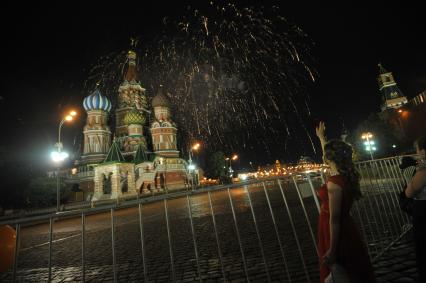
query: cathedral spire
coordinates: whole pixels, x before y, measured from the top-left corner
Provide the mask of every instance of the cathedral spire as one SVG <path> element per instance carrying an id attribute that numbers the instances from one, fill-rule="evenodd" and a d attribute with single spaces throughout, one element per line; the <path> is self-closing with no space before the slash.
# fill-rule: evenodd
<path id="1" fill-rule="evenodd" d="M 125 160 L 121 153 L 121 152 L 117 144 L 116 138 L 114 138 L 113 142 L 109 150 L 108 154 L 103 163 L 112 162 L 125 162 Z"/>
<path id="2" fill-rule="evenodd" d="M 136 60 L 137 56 L 135 52 L 131 50 L 129 50 L 127 54 L 127 69 L 124 76 L 124 80 L 128 82 L 135 82 L 138 80 L 137 73 L 136 64 Z"/>

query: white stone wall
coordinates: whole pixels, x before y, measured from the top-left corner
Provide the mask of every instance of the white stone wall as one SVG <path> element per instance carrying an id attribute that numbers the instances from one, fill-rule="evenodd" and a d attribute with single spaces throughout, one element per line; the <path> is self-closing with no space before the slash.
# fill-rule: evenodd
<path id="1" fill-rule="evenodd" d="M 111 164 L 101 164 L 95 167 L 95 184 L 94 195 L 91 201 L 96 201 L 102 199 L 115 199 L 119 198 L 124 195 L 129 195 L 137 193 L 136 189 L 135 178 L 135 169 L 133 163 L 113 163 Z M 103 188 L 104 176 L 111 175 L 111 194 L 103 194 Z M 123 194 L 121 187 L 121 176 L 123 175 L 127 178 L 128 191 Z"/>

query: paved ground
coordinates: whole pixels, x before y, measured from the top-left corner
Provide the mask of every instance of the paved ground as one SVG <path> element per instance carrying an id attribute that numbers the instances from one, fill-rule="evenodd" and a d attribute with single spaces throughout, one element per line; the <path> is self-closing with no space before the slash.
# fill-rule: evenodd
<path id="1" fill-rule="evenodd" d="M 378 282 L 405 283 L 411 282 L 415 283 L 419 282 L 418 273 L 416 265 L 415 258 L 414 248 L 412 240 L 412 235 L 413 234 L 409 233 L 404 237 L 400 241 L 381 257 L 379 261 L 374 264 L 376 275 L 380 281 Z"/>
<path id="2" fill-rule="evenodd" d="M 146 204 L 142 206 L 143 243 L 141 237 L 138 208 L 124 209 L 115 212 L 114 254 L 116 260 L 115 273 L 119 282 L 166 282 L 174 281 L 181 282 L 201 281 L 206 282 L 224 282 L 223 278 L 230 282 L 246 282 L 246 276 L 253 282 L 290 282 L 318 282 L 318 262 L 313 239 L 316 239 L 316 222 L 318 216 L 313 198 L 305 198 L 302 206 L 291 182 L 284 185 L 284 190 L 290 211 L 289 215 L 278 186 L 269 186 L 267 190 L 274 218 L 271 217 L 271 211 L 263 187 L 250 186 L 250 196 L 243 188 L 231 190 L 232 207 L 226 190 L 212 193 L 212 201 L 215 218 L 211 213 L 208 194 L 191 196 L 192 225 L 186 198 L 167 200 L 167 219 L 165 213 L 164 202 Z M 85 277 L 87 282 L 112 282 L 114 277 L 111 220 L 110 212 L 86 216 L 85 243 Z M 52 282 L 82 282 L 82 243 L 80 219 L 68 219 L 55 222 L 52 249 Z M 46 282 L 48 277 L 48 224 L 41 224 L 23 229 L 17 276 L 19 282 Z M 408 235 L 375 265 L 380 282 L 416 282 L 412 248 Z M 376 244 L 379 235 L 392 238 L 399 232 L 391 228 L 399 216 L 390 209 L 385 214 L 379 202 L 359 204 L 360 215 L 364 225 L 364 233 L 370 241 L 370 252 L 374 254 L 381 250 Z M 395 219 L 374 219 L 364 210 L 371 207 L 374 213 Z M 0 281 L 7 282 L 11 280 L 11 274 L 0 275 Z M 197 249 L 197 257 L 194 250 L 194 239 Z M 235 224 L 232 208 L 235 212 L 236 220 Z M 253 205 L 254 217 L 249 203 Z M 306 219 L 303 207 L 308 215 Z M 193 238 L 192 227 L 195 233 Z"/>

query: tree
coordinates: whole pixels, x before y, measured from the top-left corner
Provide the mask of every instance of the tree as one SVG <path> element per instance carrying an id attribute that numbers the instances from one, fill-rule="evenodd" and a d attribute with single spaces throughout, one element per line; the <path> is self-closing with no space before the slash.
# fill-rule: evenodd
<path id="1" fill-rule="evenodd" d="M 217 151 L 213 153 L 209 157 L 208 161 L 206 175 L 207 175 L 212 178 L 217 178 L 222 182 L 229 182 L 228 177 L 226 173 L 226 165 L 225 156 L 223 152 L 221 151 Z"/>
<path id="2" fill-rule="evenodd" d="M 367 159 L 370 157 L 368 152 L 365 149 L 364 141 L 361 137 L 363 133 L 367 132 L 371 132 L 373 135 L 373 139 L 378 150 L 374 152 L 374 157 L 382 157 L 392 155 L 394 155 L 394 149 L 392 145 L 401 143 L 400 139 L 390 125 L 384 120 L 376 113 L 372 113 L 366 120 L 359 124 L 357 128 L 349 135 L 348 140 L 354 147 L 356 159 Z"/>
<path id="3" fill-rule="evenodd" d="M 56 204 L 57 192 L 57 178 L 38 177 L 31 180 L 24 194 L 27 206 L 36 207 L 43 207 L 52 206 Z M 71 191 L 69 187 L 62 181 L 60 183 L 60 191 L 61 203 L 69 198 Z"/>

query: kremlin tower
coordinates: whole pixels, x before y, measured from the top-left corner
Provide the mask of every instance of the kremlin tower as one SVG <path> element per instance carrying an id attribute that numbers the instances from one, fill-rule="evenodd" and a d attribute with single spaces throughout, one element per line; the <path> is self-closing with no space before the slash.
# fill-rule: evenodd
<path id="1" fill-rule="evenodd" d="M 111 102 L 96 89 L 93 93 L 86 97 L 83 102 L 83 106 L 87 113 L 87 121 L 83 131 L 84 137 L 84 148 L 82 158 L 82 164 L 96 163 L 104 160 L 110 147 L 111 133 L 110 129 L 107 123 L 108 115 L 112 108 Z"/>
<path id="2" fill-rule="evenodd" d="M 384 111 L 390 109 L 398 109 L 409 101 L 407 99 L 398 87 L 393 77 L 392 72 L 388 72 L 381 64 L 378 64 L 380 73 L 378 78 L 379 88 L 382 95 L 382 101 L 381 110 Z"/>

